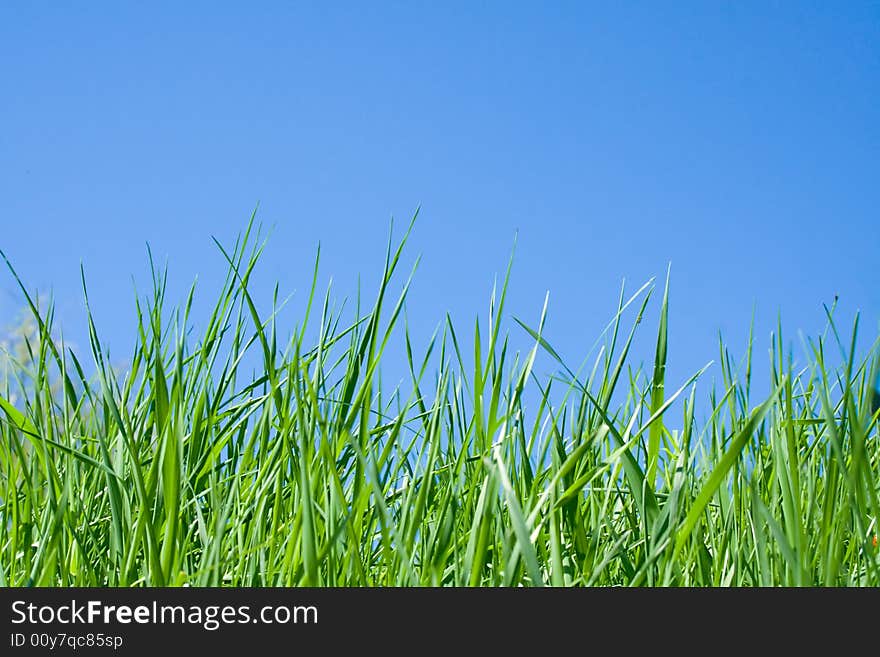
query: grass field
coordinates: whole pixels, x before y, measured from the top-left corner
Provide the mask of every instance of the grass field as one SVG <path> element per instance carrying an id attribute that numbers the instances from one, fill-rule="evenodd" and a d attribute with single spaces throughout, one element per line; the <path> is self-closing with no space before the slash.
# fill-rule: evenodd
<path id="1" fill-rule="evenodd" d="M 112 368 L 89 313 L 91 353 L 74 353 L 53 339 L 52 312 L 26 293 L 38 329 L 0 392 L 0 586 L 148 585 L 489 586 L 640 585 L 743 586 L 776 585 L 880 586 L 878 547 L 880 436 L 874 389 L 880 358 L 877 340 L 864 354 L 856 355 L 856 327 L 835 327 L 808 341 L 796 370 L 779 333 L 773 337 L 768 397 L 752 399 L 752 348 L 737 361 L 721 346 L 721 384 L 714 389 L 702 377 L 675 383 L 666 380 L 667 286 L 649 284 L 621 298 L 588 369 L 575 373 L 558 358 L 537 324 L 509 322 L 530 337 L 531 351 L 513 354 L 503 324 L 507 279 L 492 296 L 486 320 L 465 328 L 446 322 L 426 350 L 416 351 L 401 320 L 408 284 L 397 272 L 405 240 L 389 245 L 383 278 L 370 302 L 360 299 L 350 316 L 335 311 L 317 288 L 317 263 L 306 315 L 291 337 L 278 335 L 273 314 L 259 315 L 247 283 L 262 251 L 252 224 L 233 247 L 219 250 L 229 263 L 229 276 L 197 338 L 188 332 L 192 296 L 177 310 L 166 307 L 164 274 L 154 270 L 153 294 L 137 301 L 139 330 L 125 371 Z M 656 333 L 656 356 L 645 371 L 634 369 L 630 348 L 636 330 Z M 406 360 L 412 377 L 408 390 L 382 390 L 380 371 L 387 359 Z M 557 375 L 542 378 L 532 371 L 537 356 L 556 360 Z M 251 353 L 262 363 L 256 379 L 244 364 Z M 405 354 L 389 350 L 392 335 L 406 345 Z M 642 320 L 624 324 L 625 310 Z"/>

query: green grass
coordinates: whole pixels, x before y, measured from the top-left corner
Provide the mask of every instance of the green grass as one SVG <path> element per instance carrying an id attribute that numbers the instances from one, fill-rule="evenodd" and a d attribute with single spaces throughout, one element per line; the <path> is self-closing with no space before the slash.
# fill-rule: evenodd
<path id="1" fill-rule="evenodd" d="M 112 368 L 89 311 L 90 363 L 53 338 L 52 307 L 41 309 L 21 284 L 37 325 L 22 358 L 12 359 L 0 406 L 0 586 L 171 585 L 463 586 L 674 585 L 713 586 L 802 585 L 880 585 L 878 473 L 880 454 L 877 413 L 871 409 L 880 356 L 876 341 L 862 357 L 855 355 L 857 325 L 842 339 L 830 311 L 827 334 L 804 342 L 803 362 L 796 367 L 778 330 L 771 340 L 768 397 L 752 400 L 753 338 L 740 366 L 722 343 L 717 387 L 698 375 L 677 383 L 666 379 L 669 280 L 658 295 L 652 282 L 621 300 L 583 373 L 564 364 L 543 333 L 546 305 L 536 323 L 518 319 L 510 327 L 532 344 L 527 353 L 513 353 L 503 321 L 508 276 L 491 298 L 487 322 L 456 330 L 447 316 L 427 347 L 417 351 L 403 321 L 408 282 L 397 275 L 404 242 L 390 245 L 372 306 L 360 298 L 350 317 L 319 295 L 317 260 L 306 315 L 288 340 L 278 333 L 274 312 L 260 315 L 248 284 L 264 245 L 252 236 L 252 223 L 232 248 L 219 250 L 230 266 L 227 279 L 197 339 L 189 331 L 194 290 L 179 309 L 165 307 L 165 274 L 154 270 L 152 295 L 135 303 L 139 330 L 125 371 Z M 656 351 L 649 372 L 631 364 L 634 334 L 656 330 Z M 381 364 L 406 359 L 411 384 L 398 390 L 382 389 Z M 540 377 L 533 369 L 537 357 L 552 360 L 558 374 Z M 244 363 L 256 356 L 261 364 L 256 377 Z"/>

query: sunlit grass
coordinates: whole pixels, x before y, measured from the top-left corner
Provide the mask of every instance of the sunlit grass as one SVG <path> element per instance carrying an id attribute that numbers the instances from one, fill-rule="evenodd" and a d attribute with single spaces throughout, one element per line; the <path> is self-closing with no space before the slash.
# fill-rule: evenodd
<path id="1" fill-rule="evenodd" d="M 528 352 L 512 354 L 503 317 L 508 277 L 492 296 L 486 319 L 463 331 L 447 319 L 426 348 L 417 352 L 402 319 L 409 282 L 396 276 L 405 240 L 390 245 L 372 305 L 359 298 L 350 318 L 317 292 L 318 262 L 305 316 L 288 340 L 276 330 L 275 314 L 260 315 L 248 283 L 263 249 L 250 227 L 231 249 L 219 248 L 229 267 L 227 280 L 197 339 L 190 334 L 193 294 L 175 311 L 165 306 L 165 274 L 154 270 L 152 295 L 136 302 L 139 331 L 127 369 L 112 368 L 89 311 L 90 363 L 54 338 L 51 307 L 41 309 L 20 285 L 38 328 L 11 364 L 0 404 L 0 585 L 334 585 L 508 585 L 880 585 L 878 548 L 880 440 L 874 386 L 880 360 L 876 341 L 864 355 L 856 355 L 856 325 L 843 339 L 829 314 L 829 333 L 804 343 L 803 363 L 796 368 L 778 330 L 771 343 L 769 397 L 752 400 L 752 339 L 740 372 L 723 344 L 719 366 L 723 382 L 716 389 L 697 373 L 686 382 L 666 378 L 668 286 L 647 285 L 621 298 L 590 367 L 577 374 L 561 360 L 543 333 L 545 313 L 532 323 L 520 318 L 510 326 L 532 342 Z M 656 331 L 656 350 L 650 372 L 640 372 L 629 363 L 635 331 Z M 383 390 L 379 369 L 389 358 L 408 363 L 410 386 L 396 391 Z M 538 355 L 556 361 L 558 375 L 541 378 L 532 369 Z M 244 364 L 252 353 L 262 362 L 256 378 Z M 393 350 L 392 336 L 404 338 L 405 354 Z M 636 312 L 639 319 L 625 326 L 626 312 Z"/>

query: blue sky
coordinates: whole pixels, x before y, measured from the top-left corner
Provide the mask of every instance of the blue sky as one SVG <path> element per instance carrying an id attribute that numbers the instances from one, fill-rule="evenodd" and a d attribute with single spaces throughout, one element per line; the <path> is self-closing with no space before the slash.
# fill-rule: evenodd
<path id="1" fill-rule="evenodd" d="M 87 346 L 78 265 L 84 263 L 99 330 L 116 354 L 125 356 L 134 340 L 132 279 L 143 292 L 149 284 L 145 243 L 170 267 L 170 298 L 177 301 L 198 275 L 197 311 L 206 308 L 225 268 L 210 236 L 231 242 L 259 201 L 259 218 L 274 229 L 254 289 L 265 304 L 277 279 L 282 295 L 296 291 L 290 321 L 308 283 L 316 245 L 322 243 L 322 284 L 332 276 L 338 298 L 355 292 L 358 273 L 371 293 L 380 270 L 391 215 L 402 227 L 419 205 L 422 210 L 406 256 L 407 267 L 422 254 L 407 312 L 415 336 L 426 338 L 448 310 L 466 333 L 478 313 L 484 316 L 493 279 L 503 271 L 518 232 L 508 314 L 536 321 L 547 289 L 551 292 L 547 338 L 576 366 L 612 313 L 624 277 L 632 290 L 672 264 L 670 375 L 675 382 L 716 357 L 719 330 L 741 350 L 755 308 L 758 359 L 765 359 L 768 334 L 780 312 L 797 350 L 796 329 L 815 336 L 824 325 L 824 308 L 838 293 L 844 322 L 861 309 L 865 334 L 876 337 L 880 310 L 877 264 L 880 254 L 880 5 L 873 3 L 676 2 L 672 3 L 336 3 L 67 3 L 9 2 L 0 5 L 0 244 L 31 288 L 53 292 L 66 336 Z M 10 318 L 22 303 L 10 276 L 0 276 L 0 318 Z M 646 346 L 654 341 L 655 313 L 644 330 Z"/>

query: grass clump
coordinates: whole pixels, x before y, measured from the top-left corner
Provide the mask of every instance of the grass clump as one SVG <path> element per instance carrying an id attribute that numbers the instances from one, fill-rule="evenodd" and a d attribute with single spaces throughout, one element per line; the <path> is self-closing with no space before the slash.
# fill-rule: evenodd
<path id="1" fill-rule="evenodd" d="M 830 337 L 807 342 L 808 362 L 796 370 L 778 332 L 772 340 L 768 397 L 751 402 L 752 340 L 741 377 L 722 344 L 720 388 L 704 389 L 697 375 L 677 386 L 666 381 L 668 284 L 662 292 L 653 367 L 648 372 L 630 369 L 632 339 L 656 291 L 652 283 L 621 298 L 588 375 L 575 374 L 558 356 L 543 334 L 544 312 L 535 325 L 516 320 L 532 342 L 526 354 L 513 354 L 502 324 L 508 279 L 490 302 L 487 325 L 475 322 L 471 350 L 448 318 L 421 353 L 416 353 L 406 327 L 400 327 L 409 281 L 393 296 L 392 285 L 406 237 L 386 253 L 384 272 L 371 307 L 360 305 L 349 321 L 317 295 L 317 264 L 303 324 L 284 342 L 276 329 L 275 311 L 261 316 L 248 285 L 264 245 L 252 237 L 252 224 L 230 250 L 219 247 L 228 264 L 228 277 L 197 340 L 190 333 L 193 292 L 174 313 L 165 309 L 166 276 L 154 270 L 152 295 L 136 301 L 138 331 L 129 366 L 122 372 L 112 369 L 89 311 L 90 357 L 88 364 L 53 337 L 51 306 L 43 311 L 21 284 L 35 323 L 24 357 L 13 358 L 0 401 L 0 586 L 127 586 L 230 585 L 251 586 L 826 585 L 880 586 L 878 547 L 880 438 L 872 384 L 878 373 L 877 343 L 860 359 L 855 354 L 856 325 L 845 349 L 829 313 Z M 384 390 L 379 372 L 395 330 L 403 339 L 411 386 L 406 390 Z M 559 374 L 541 379 L 532 369 L 539 354 L 557 361 Z M 249 353 L 262 363 L 256 375 L 247 375 Z M 828 347 L 845 353 L 840 365 L 831 365 Z M 625 310 L 638 310 L 638 320 L 625 327 Z"/>

